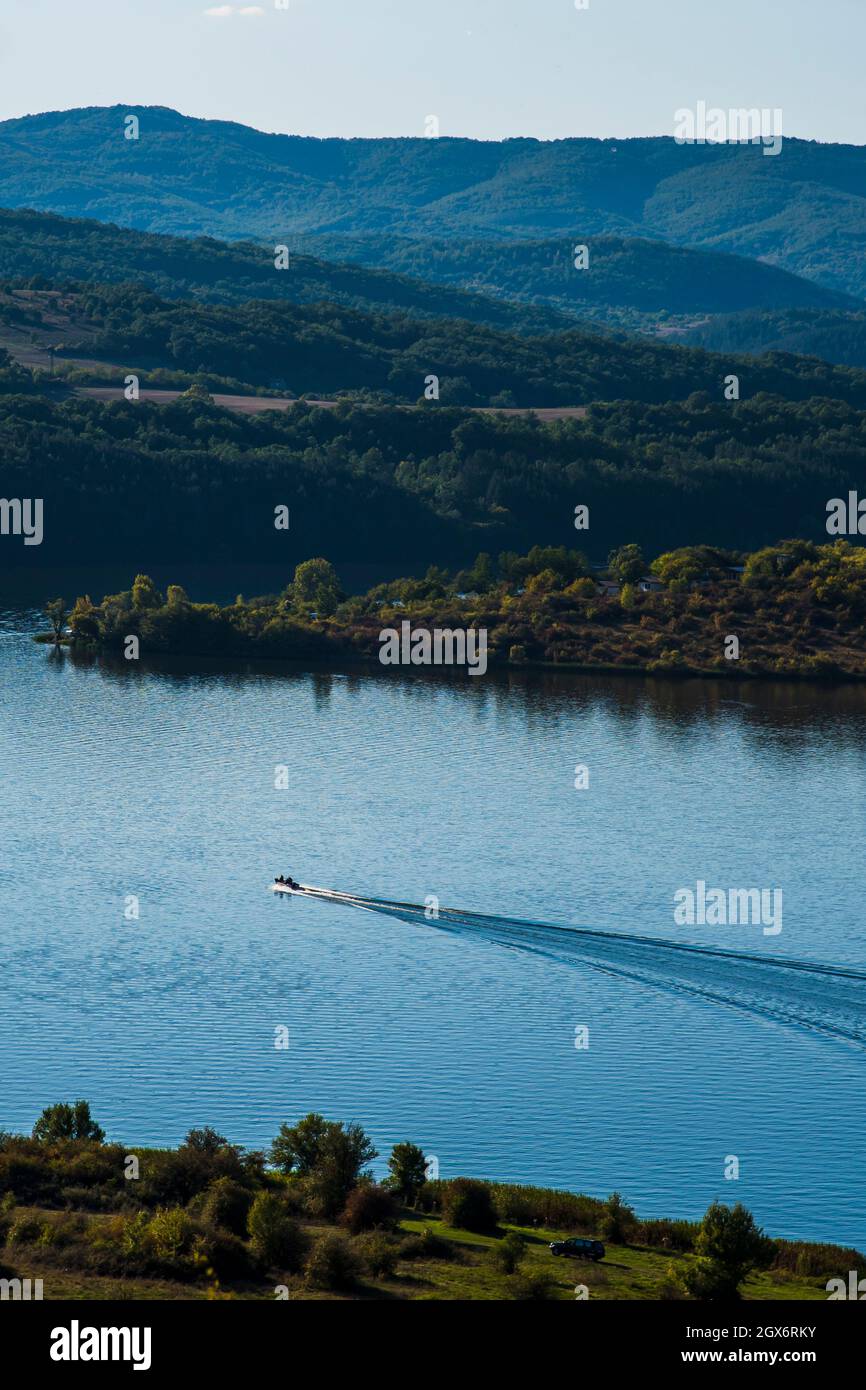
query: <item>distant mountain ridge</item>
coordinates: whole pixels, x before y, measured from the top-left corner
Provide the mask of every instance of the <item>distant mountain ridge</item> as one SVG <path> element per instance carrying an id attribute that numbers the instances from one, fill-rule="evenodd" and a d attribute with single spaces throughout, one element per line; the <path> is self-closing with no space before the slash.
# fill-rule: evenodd
<path id="1" fill-rule="evenodd" d="M 725 253 L 674 246 L 661 241 L 605 235 L 584 239 L 578 231 L 569 237 L 496 241 L 467 238 L 395 237 L 387 234 L 347 235 L 328 233 L 298 239 L 302 244 L 327 259 L 380 267 L 437 284 L 457 286 L 488 296 L 502 296 L 519 303 L 550 306 L 570 317 L 589 318 L 616 328 L 656 331 L 683 316 L 797 308 L 858 310 L 865 306 L 856 297 L 836 292 L 768 264 Z M 589 268 L 577 272 L 574 263 L 575 249 L 586 244 Z"/>
<path id="2" fill-rule="evenodd" d="M 590 271 L 578 273 L 573 264 L 574 238 L 499 242 L 341 235 L 291 238 L 306 250 L 291 250 L 289 272 L 275 271 L 273 247 L 244 242 L 221 242 L 211 237 L 179 238 L 29 210 L 0 208 L 0 281 L 42 276 L 54 282 L 113 283 L 134 280 L 166 298 L 189 298 L 212 303 L 241 303 L 253 299 L 284 300 L 300 304 L 328 301 L 368 312 L 407 312 L 416 317 L 458 318 L 525 333 L 556 332 L 580 323 L 630 331 L 690 330 L 703 315 L 784 309 L 859 310 L 862 303 L 762 263 L 718 253 L 694 251 L 653 241 L 604 237 L 593 238 Z"/>
<path id="3" fill-rule="evenodd" d="M 0 123 L 0 204 L 96 218 L 150 231 L 271 241 L 292 235 L 371 232 L 415 237 L 543 240 L 565 235 L 642 237 L 762 259 L 832 290 L 866 299 L 866 148 L 786 139 L 780 156 L 769 158 L 755 145 L 678 145 L 672 138 L 473 141 L 464 139 L 330 139 L 266 134 L 234 123 L 190 118 L 165 108 L 132 106 L 45 113 Z M 141 129 L 139 140 L 124 140 L 125 115 L 137 114 Z"/>
<path id="4" fill-rule="evenodd" d="M 24 280 L 39 276 L 51 282 L 118 283 L 134 281 L 168 298 L 185 298 L 214 303 L 242 303 L 256 298 L 305 304 L 325 301 L 369 312 L 409 313 L 416 317 L 459 318 L 513 331 L 544 332 L 569 327 L 572 320 L 551 308 L 511 305 L 506 300 L 423 282 L 401 274 L 354 265 L 328 264 L 313 256 L 292 251 L 288 271 L 275 270 L 274 248 L 242 242 L 224 243 L 209 237 L 185 238 L 143 232 L 92 219 L 69 218 L 30 210 L 0 208 L 0 280 Z M 823 304 L 821 299 L 805 299 L 798 302 Z"/>

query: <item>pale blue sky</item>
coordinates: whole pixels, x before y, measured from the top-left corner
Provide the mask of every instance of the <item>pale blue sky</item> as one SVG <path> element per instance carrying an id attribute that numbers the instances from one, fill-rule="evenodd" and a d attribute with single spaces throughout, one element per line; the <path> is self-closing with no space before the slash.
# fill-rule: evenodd
<path id="1" fill-rule="evenodd" d="M 863 62 L 866 51 L 866 0 L 591 0 L 585 12 L 568 0 L 291 0 L 286 11 L 267 0 L 241 15 L 248 0 L 226 7 L 213 0 L 0 0 L 0 118 L 83 105 L 161 104 L 198 116 L 233 119 L 265 130 L 318 135 L 421 135 L 427 114 L 439 116 L 441 134 L 479 137 L 672 134 L 674 110 L 704 100 L 715 106 L 782 108 L 785 135 L 866 144 Z M 207 16 L 206 9 L 231 8 L 229 17 Z"/>

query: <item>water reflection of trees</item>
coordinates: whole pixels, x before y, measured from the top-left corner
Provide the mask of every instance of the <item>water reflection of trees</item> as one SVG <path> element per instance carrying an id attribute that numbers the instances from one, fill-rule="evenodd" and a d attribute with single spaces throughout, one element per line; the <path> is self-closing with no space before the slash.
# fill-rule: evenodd
<path id="1" fill-rule="evenodd" d="M 317 710 L 328 708 L 337 685 L 351 698 L 376 688 L 399 698 L 423 720 L 425 711 L 449 695 L 459 696 L 475 719 L 498 723 L 518 718 L 538 734 L 578 718 L 614 718 L 626 739 L 648 726 L 667 736 L 689 738 L 706 726 L 734 725 L 757 739 L 771 739 L 780 750 L 798 751 L 817 736 L 834 737 L 859 748 L 866 740 L 866 684 L 824 682 L 644 677 L 537 670 L 488 671 L 484 676 L 421 668 L 380 670 L 373 666 L 342 669 L 281 662 L 152 656 L 133 662 L 111 655 L 63 651 L 50 657 L 83 669 L 94 669 L 109 683 L 156 678 L 172 686 L 193 686 L 217 680 L 235 691 L 251 683 L 311 686 Z"/>

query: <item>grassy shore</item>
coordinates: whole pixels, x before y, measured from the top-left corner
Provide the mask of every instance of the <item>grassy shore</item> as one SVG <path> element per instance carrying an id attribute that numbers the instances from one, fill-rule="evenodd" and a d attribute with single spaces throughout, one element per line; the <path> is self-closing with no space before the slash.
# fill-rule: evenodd
<path id="1" fill-rule="evenodd" d="M 427 1178 L 424 1150 L 408 1142 L 393 1146 L 385 1181 L 375 1182 L 367 1165 L 379 1155 L 360 1126 L 329 1121 L 315 1114 L 281 1128 L 267 1155 L 231 1144 L 210 1128 L 192 1131 L 177 1149 L 149 1149 L 108 1143 L 83 1102 L 47 1108 L 30 1137 L 0 1133 L 0 1297 L 14 1297 L 15 1281 L 41 1280 L 44 1299 L 402 1299 L 447 1300 L 675 1299 L 826 1300 L 828 1279 L 863 1268 L 865 1258 L 853 1248 L 769 1238 L 743 1206 L 712 1203 L 701 1221 L 641 1220 L 616 1192 L 606 1199 L 543 1188 L 462 1178 Z M 549 1242 L 576 1236 L 605 1244 L 601 1261 L 553 1256 Z"/>
<path id="2" fill-rule="evenodd" d="M 548 1242 L 563 1239 L 573 1231 L 502 1223 L 496 1236 L 472 1233 L 449 1226 L 439 1218 L 405 1212 L 393 1232 L 396 1246 L 404 1236 L 421 1236 L 427 1229 L 451 1248 L 446 1258 L 398 1260 L 393 1274 L 378 1277 L 363 1269 L 351 1289 L 311 1289 L 302 1274 L 278 1273 L 292 1300 L 372 1299 L 494 1301 L 514 1299 L 517 1293 L 515 1277 L 498 1271 L 491 1256 L 508 1232 L 518 1232 L 526 1240 L 526 1254 L 521 1270 L 524 1280 L 547 1275 L 552 1283 L 547 1297 L 553 1300 L 575 1300 L 577 1285 L 585 1285 L 592 1300 L 655 1300 L 679 1297 L 672 1276 L 693 1262 L 693 1255 L 657 1248 L 608 1244 L 604 1260 L 598 1263 L 553 1258 Z M 62 1252 L 44 1247 L 0 1251 L 5 1277 L 43 1278 L 45 1300 L 162 1300 L 205 1300 L 217 1297 L 247 1300 L 274 1300 L 277 1275 L 252 1281 L 220 1281 L 219 1285 L 205 1273 L 197 1284 L 170 1278 L 102 1275 L 65 1266 Z M 745 1300 L 827 1301 L 827 1275 L 806 1277 L 780 1269 L 751 1274 L 740 1291 Z M 336 1226 L 312 1220 L 303 1225 L 312 1242 L 340 1229 Z M 57 1216 L 44 1208 L 21 1208 L 19 1216 L 43 1223 Z M 99 1225 L 100 1218 L 91 1216 L 88 1225 Z"/>

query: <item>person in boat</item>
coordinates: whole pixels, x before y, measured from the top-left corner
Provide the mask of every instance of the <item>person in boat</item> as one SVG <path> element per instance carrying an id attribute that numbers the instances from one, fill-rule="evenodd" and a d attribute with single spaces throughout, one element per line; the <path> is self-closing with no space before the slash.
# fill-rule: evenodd
<path id="1" fill-rule="evenodd" d="M 278 876 L 275 876 L 274 882 L 280 884 L 284 883 L 285 881 L 282 875 Z"/>

